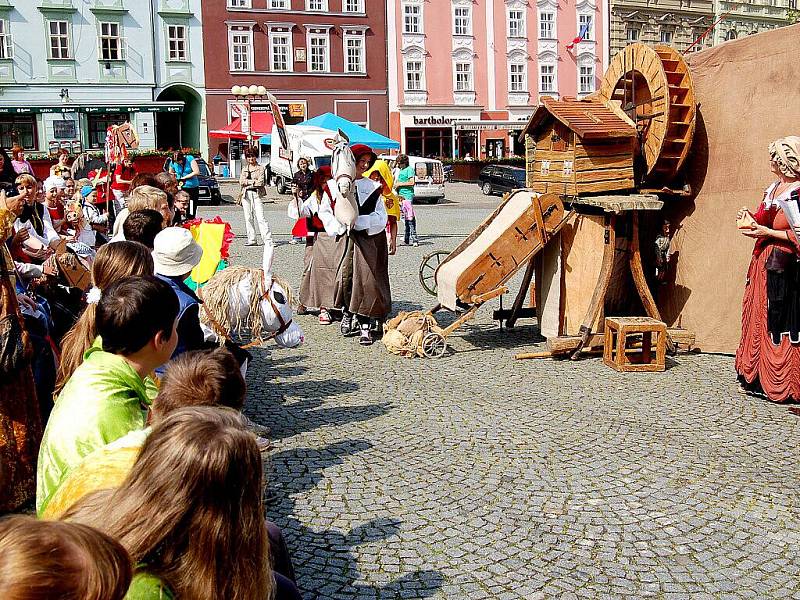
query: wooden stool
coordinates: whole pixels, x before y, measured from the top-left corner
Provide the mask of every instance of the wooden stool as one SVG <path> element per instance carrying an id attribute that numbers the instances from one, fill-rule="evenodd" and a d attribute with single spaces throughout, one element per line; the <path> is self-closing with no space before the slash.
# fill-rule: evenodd
<path id="1" fill-rule="evenodd" d="M 665 370 L 665 362 L 667 333 L 665 323 L 649 317 L 606 317 L 605 322 L 605 335 L 603 363 L 620 372 L 653 372 Z M 654 355 L 653 348 L 654 343 L 656 348 Z"/>

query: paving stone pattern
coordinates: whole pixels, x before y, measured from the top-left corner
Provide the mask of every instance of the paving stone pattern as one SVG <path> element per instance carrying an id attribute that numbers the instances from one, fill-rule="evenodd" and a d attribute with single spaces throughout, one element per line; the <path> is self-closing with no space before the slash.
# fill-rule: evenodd
<path id="1" fill-rule="evenodd" d="M 677 355 L 662 374 L 621 374 L 604 367 L 596 357 L 578 362 L 513 361 L 514 352 L 543 349 L 536 328 L 528 322 L 511 331 L 500 331 L 490 316 L 496 302 L 448 339 L 452 349 L 441 360 L 407 359 L 389 355 L 381 345 L 360 348 L 355 339 L 340 339 L 337 326 L 318 326 L 315 315 L 297 317 L 308 337 L 300 350 L 260 350 L 248 377 L 247 415 L 272 428 L 275 445 L 268 476 L 276 497 L 267 513 L 285 532 L 305 599 L 470 598 L 800 598 L 800 450 L 798 417 L 782 406 L 737 394 L 731 356 Z M 482 219 L 496 199 L 486 201 L 465 185 L 452 185 L 456 202 L 418 209 L 420 248 L 401 247 L 390 261 L 393 298 L 398 310 L 433 306 L 417 281 L 420 258 L 435 249 L 451 249 Z M 297 282 L 301 273 L 303 247 L 287 245 L 289 227 L 282 202 L 265 205 L 277 242 L 275 271 Z M 237 231 L 232 260 L 257 265 L 260 249 L 243 248 L 243 224 L 236 207 L 203 210 L 224 215 Z"/>

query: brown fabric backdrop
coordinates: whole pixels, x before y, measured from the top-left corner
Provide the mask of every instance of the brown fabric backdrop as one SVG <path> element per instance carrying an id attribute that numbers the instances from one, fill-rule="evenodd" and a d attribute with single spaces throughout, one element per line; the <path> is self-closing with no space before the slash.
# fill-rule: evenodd
<path id="1" fill-rule="evenodd" d="M 692 201 L 674 201 L 667 209 L 668 216 L 677 230 L 672 242 L 674 283 L 659 289 L 658 301 L 663 317 L 670 325 L 678 324 L 696 333 L 698 347 L 707 352 L 735 353 L 741 333 L 741 302 L 753 241 L 739 234 L 735 226 L 735 213 L 740 206 L 747 206 L 754 210 L 762 199 L 763 191 L 774 178 L 769 169 L 768 144 L 776 138 L 800 134 L 800 64 L 797 57 L 800 46 L 800 24 L 729 42 L 688 56 L 698 104 L 698 121 L 688 167 L 689 179 L 696 196 Z"/>

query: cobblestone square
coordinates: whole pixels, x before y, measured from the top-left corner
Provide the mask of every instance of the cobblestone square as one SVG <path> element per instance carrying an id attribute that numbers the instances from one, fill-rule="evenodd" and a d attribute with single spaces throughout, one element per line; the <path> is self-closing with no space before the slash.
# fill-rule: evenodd
<path id="1" fill-rule="evenodd" d="M 268 507 L 269 517 L 284 529 L 305 598 L 501 598 L 800 598 L 800 453 L 798 417 L 783 406 L 737 394 L 732 356 L 680 355 L 670 359 L 665 373 L 621 374 L 604 367 L 598 357 L 578 361 L 513 361 L 514 352 L 543 350 L 536 326 L 525 320 L 512 331 L 500 331 L 490 316 L 496 300 L 447 340 L 452 348 L 441 360 L 407 359 L 389 355 L 380 343 L 364 349 L 353 339 L 341 339 L 336 326 L 319 326 L 315 315 L 297 316 L 306 333 L 306 345 L 294 350 L 260 349 L 248 375 L 247 415 L 272 429 L 275 447 L 270 459 L 269 483 L 277 497 Z M 421 257 L 435 249 L 453 249 L 500 199 L 477 197 L 474 186 L 451 184 L 448 203 L 418 209 L 419 248 L 400 246 L 389 264 L 395 310 L 433 306 L 416 278 Z M 304 247 L 290 244 L 284 199 L 264 205 L 277 242 L 275 272 L 299 284 Z M 202 209 L 203 216 L 219 214 L 234 224 L 233 262 L 258 265 L 261 248 L 245 248 L 240 208 L 225 205 Z"/>

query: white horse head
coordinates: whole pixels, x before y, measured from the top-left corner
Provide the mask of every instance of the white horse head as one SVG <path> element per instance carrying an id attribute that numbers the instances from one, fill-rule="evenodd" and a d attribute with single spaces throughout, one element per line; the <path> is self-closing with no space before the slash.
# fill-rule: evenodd
<path id="1" fill-rule="evenodd" d="M 349 228 L 353 226 L 358 215 L 358 209 L 355 192 L 356 160 L 349 146 L 349 138 L 340 129 L 334 139 L 334 146 L 332 150 L 331 168 L 333 180 L 335 181 L 338 192 L 334 209 L 334 215 L 338 221 Z"/>
<path id="2" fill-rule="evenodd" d="M 204 305 L 201 311 L 201 322 L 207 333 L 206 337 L 224 343 L 226 337 L 238 343 L 250 341 L 258 343 L 274 338 L 279 346 L 289 348 L 297 347 L 304 342 L 304 332 L 294 320 L 292 288 L 286 282 L 271 273 L 274 250 L 271 239 L 265 239 L 264 268 L 260 269 L 241 266 L 228 267 L 214 275 L 201 291 Z"/>

